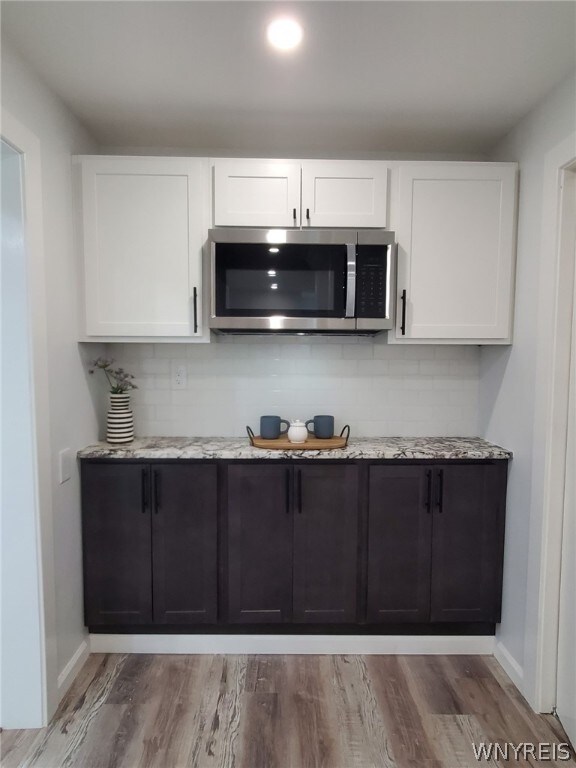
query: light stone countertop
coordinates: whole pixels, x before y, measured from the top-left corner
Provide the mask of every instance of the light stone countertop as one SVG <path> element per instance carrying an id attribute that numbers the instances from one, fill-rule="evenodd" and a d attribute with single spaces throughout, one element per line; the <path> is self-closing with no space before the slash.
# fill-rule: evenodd
<path id="1" fill-rule="evenodd" d="M 512 459 L 512 452 L 478 437 L 401 437 L 351 438 L 346 448 L 327 450 L 280 450 L 253 448 L 247 438 L 223 437 L 147 437 L 135 439 L 131 444 L 116 446 L 102 441 L 78 452 L 79 459 L 143 459 L 148 460 L 171 459 L 222 459 L 226 460 L 275 459 L 424 459 L 439 460 L 462 459 Z"/>

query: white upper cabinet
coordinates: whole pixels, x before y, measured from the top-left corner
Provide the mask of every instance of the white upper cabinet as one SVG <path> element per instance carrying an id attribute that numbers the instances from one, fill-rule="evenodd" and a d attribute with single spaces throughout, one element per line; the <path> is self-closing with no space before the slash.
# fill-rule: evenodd
<path id="1" fill-rule="evenodd" d="M 363 227 L 386 228 L 387 222 L 388 164 L 377 161 L 302 161 L 302 225 L 314 227 Z"/>
<path id="2" fill-rule="evenodd" d="M 397 341 L 451 341 L 455 343 L 509 343 L 511 339 L 515 255 L 516 163 L 455 163 L 430 162 L 399 164 L 397 202 L 393 224 L 398 245 L 397 317 L 395 336 Z"/>
<path id="3" fill-rule="evenodd" d="M 294 227 L 386 227 L 387 214 L 388 165 L 382 162 L 329 160 L 321 161 L 285 161 L 241 159 L 214 160 L 214 226 Z"/>
<path id="4" fill-rule="evenodd" d="M 214 165 L 215 202 L 214 215 L 214 225 L 219 226 L 245 226 L 296 227 L 300 225 L 300 163 L 268 160 L 252 160 L 217 160 Z"/>
<path id="5" fill-rule="evenodd" d="M 208 182 L 208 164 L 204 160 L 181 158 L 84 156 L 79 158 L 82 189 L 82 228 L 85 288 L 86 337 L 187 337 L 191 340 L 204 340 L 202 317 L 202 250 L 207 228 L 206 205 Z"/>

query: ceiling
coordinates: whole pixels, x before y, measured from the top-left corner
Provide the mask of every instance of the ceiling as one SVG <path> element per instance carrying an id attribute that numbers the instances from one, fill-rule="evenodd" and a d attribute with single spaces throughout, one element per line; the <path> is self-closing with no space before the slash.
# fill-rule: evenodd
<path id="1" fill-rule="evenodd" d="M 175 2 L 165 0 L 33 2 L 14 0 L 1 3 L 2 33 L 81 120 L 102 146 L 159 147 L 188 147 L 200 152 L 221 148 L 236 153 L 276 156 L 329 156 L 341 153 L 418 152 L 480 153 L 489 151 L 549 90 L 576 67 L 576 2 L 526 0 L 470 2 L 413 1 L 319 1 L 298 3 L 233 1 Z M 265 24 L 281 12 L 298 18 L 304 26 L 304 41 L 297 53 L 277 54 L 266 45 Z"/>

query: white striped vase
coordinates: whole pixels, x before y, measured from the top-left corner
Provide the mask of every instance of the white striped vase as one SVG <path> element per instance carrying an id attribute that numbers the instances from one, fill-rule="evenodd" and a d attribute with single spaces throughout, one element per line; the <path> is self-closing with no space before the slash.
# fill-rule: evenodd
<path id="1" fill-rule="evenodd" d="M 125 393 L 119 394 L 110 393 L 110 408 L 107 413 L 107 442 L 115 444 L 130 443 L 134 438 L 134 422 L 133 413 L 130 407 L 130 395 Z"/>

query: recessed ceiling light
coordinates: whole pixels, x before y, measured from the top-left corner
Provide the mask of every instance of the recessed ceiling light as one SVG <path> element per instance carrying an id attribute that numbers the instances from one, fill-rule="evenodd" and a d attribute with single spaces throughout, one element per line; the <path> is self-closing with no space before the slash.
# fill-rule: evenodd
<path id="1" fill-rule="evenodd" d="M 272 247 L 268 249 L 270 253 L 277 253 L 279 252 L 279 248 L 275 247 Z"/>
<path id="2" fill-rule="evenodd" d="M 303 31 L 301 25 L 294 19 L 287 17 L 283 17 L 275 20 L 268 25 L 267 30 L 267 37 L 270 44 L 277 49 L 285 51 L 293 49 L 299 45 L 303 36 Z"/>

